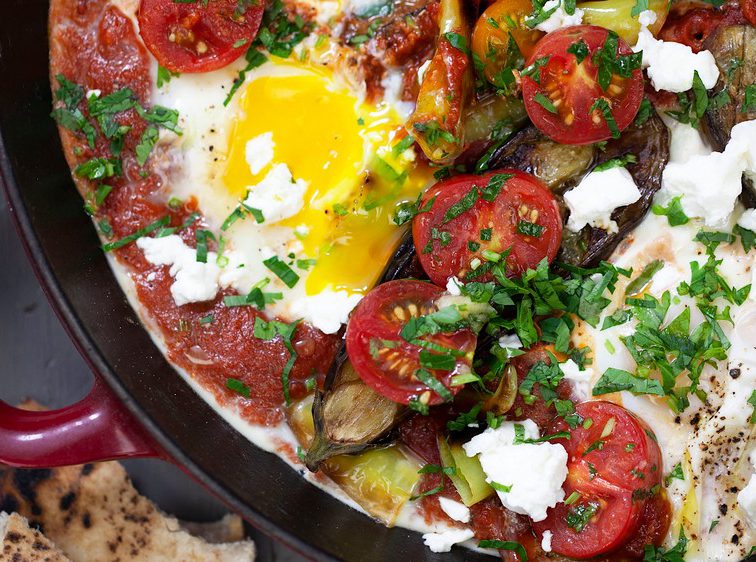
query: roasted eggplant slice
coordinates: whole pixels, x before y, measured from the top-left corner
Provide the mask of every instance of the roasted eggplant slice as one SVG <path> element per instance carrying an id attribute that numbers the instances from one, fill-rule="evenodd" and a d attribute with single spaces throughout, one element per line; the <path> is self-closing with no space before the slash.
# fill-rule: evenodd
<path id="1" fill-rule="evenodd" d="M 349 362 L 343 342 L 325 381 L 323 391 L 316 391 L 312 409 L 315 435 L 304 462 L 311 471 L 317 471 L 323 461 L 336 455 L 356 453 L 369 448 L 384 444 L 385 438 L 407 412 L 407 408 L 382 396 L 363 383 Z M 411 233 L 408 229 L 384 270 L 379 283 L 406 278 L 425 278 L 414 249 Z"/>
<path id="2" fill-rule="evenodd" d="M 661 173 L 669 158 L 669 135 L 666 127 L 656 114 L 640 126 L 633 125 L 624 131 L 619 139 L 608 141 L 601 151 L 594 145 L 571 146 L 559 144 L 550 140 L 533 126 L 528 127 L 515 134 L 493 157 L 493 167 L 511 167 L 531 173 L 543 181 L 551 190 L 560 195 L 576 185 L 595 165 L 632 153 L 638 162 L 627 167 L 643 196 L 637 203 L 613 211 L 612 219 L 617 222 L 619 231 L 613 234 L 597 228 L 587 227 L 577 234 L 564 230 L 561 252 L 557 259 L 562 262 L 584 266 L 591 266 L 609 257 L 618 244 L 643 218 L 649 210 L 654 195 L 661 185 Z"/>
<path id="3" fill-rule="evenodd" d="M 720 27 L 704 42 L 704 48 L 712 52 L 720 70 L 720 79 L 714 91 L 726 91 L 731 101 L 715 108 L 709 108 L 703 118 L 702 129 L 713 148 L 717 151 L 723 151 L 729 139 L 732 128 L 739 122 L 756 119 L 756 111 L 742 112 L 744 106 L 746 86 L 756 82 L 756 28 L 749 25 L 736 25 L 725 27 Z"/>
<path id="4" fill-rule="evenodd" d="M 492 156 L 490 168 L 515 168 L 534 175 L 546 184 L 553 192 L 560 194 L 573 185 L 588 171 L 592 164 L 596 150 L 593 145 L 563 145 L 549 139 L 532 125 L 517 133 Z"/>
<path id="5" fill-rule="evenodd" d="M 661 119 L 655 114 L 641 126 L 632 126 L 624 131 L 619 139 L 609 141 L 596 159 L 596 165 L 612 159 L 632 154 L 636 157 L 637 162 L 626 166 L 641 193 L 641 197 L 636 203 L 616 209 L 610 217 L 618 224 L 618 232 L 610 233 L 602 229 L 586 226 L 581 232 L 573 234 L 565 229 L 561 252 L 557 259 L 563 262 L 588 267 L 594 266 L 600 261 L 609 257 L 620 242 L 646 215 L 651 206 L 654 194 L 660 189 L 662 172 L 669 158 L 669 133 Z"/>
<path id="6" fill-rule="evenodd" d="M 345 347 L 342 346 L 325 382 L 326 390 L 315 394 L 313 405 L 313 418 L 315 435 L 304 459 L 306 466 L 315 473 L 323 461 L 335 455 L 356 453 L 374 445 L 392 429 L 401 418 L 406 408 L 379 394 L 363 383 L 347 358 Z"/>
<path id="7" fill-rule="evenodd" d="M 702 131 L 715 151 L 723 151 L 730 138 L 732 128 L 739 122 L 756 119 L 756 110 L 744 111 L 746 86 L 756 83 L 756 28 L 749 25 L 720 26 L 703 44 L 714 56 L 720 71 L 720 78 L 715 90 L 719 92 L 727 92 L 730 101 L 720 106 L 708 109 L 702 121 Z M 748 208 L 756 208 L 756 184 L 744 173 L 741 199 Z"/>

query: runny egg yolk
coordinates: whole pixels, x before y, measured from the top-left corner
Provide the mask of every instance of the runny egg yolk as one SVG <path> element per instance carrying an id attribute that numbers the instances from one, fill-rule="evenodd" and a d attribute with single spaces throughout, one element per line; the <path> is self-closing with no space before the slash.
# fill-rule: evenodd
<path id="1" fill-rule="evenodd" d="M 277 224 L 292 228 L 302 243 L 303 253 L 296 258 L 313 258 L 317 261 L 307 276 L 306 293 L 315 295 L 325 289 L 364 293 L 374 284 L 402 234 L 391 219 L 397 203 L 415 198 L 430 181 L 431 173 L 427 165 L 415 163 L 413 151 L 393 150 L 404 134 L 401 118 L 387 103 L 376 106 L 364 103 L 350 90 L 337 84 L 331 74 L 320 69 L 291 66 L 291 72 L 260 76 L 249 83 L 241 101 L 243 115 L 232 127 L 224 185 L 236 197 L 242 200 L 248 188 L 260 182 L 274 164 L 287 164 L 294 179 L 308 182 L 303 208 L 296 215 Z M 272 161 L 256 175 L 252 174 L 245 156 L 246 142 L 265 133 L 271 133 L 274 146 Z"/>

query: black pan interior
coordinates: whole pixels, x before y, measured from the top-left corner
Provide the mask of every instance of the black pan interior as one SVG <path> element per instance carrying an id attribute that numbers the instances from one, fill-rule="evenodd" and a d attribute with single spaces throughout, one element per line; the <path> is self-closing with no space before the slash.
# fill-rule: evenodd
<path id="1" fill-rule="evenodd" d="M 312 558 L 368 562 L 391 560 L 431 561 L 492 560 L 459 548 L 448 554 L 434 554 L 424 547 L 419 534 L 400 529 L 387 529 L 307 483 L 281 460 L 251 445 L 200 399 L 163 359 L 128 304 L 99 249 L 98 240 L 70 178 L 54 124 L 48 116 L 51 104 L 48 76 L 47 0 L 5 0 L 0 18 L 0 168 L 10 202 L 38 274 L 56 310 L 82 353 L 168 453 L 204 484 L 255 525 Z"/>

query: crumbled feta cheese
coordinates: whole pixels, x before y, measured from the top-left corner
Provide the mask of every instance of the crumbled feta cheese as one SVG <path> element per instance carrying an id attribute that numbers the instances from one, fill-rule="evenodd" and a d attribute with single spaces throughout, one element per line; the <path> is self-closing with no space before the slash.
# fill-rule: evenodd
<path id="1" fill-rule="evenodd" d="M 548 508 L 553 507 L 564 499 L 563 483 L 567 475 L 567 453 L 562 445 L 549 443 L 523 443 L 515 445 L 515 425 L 523 425 L 525 438 L 535 439 L 539 437 L 539 429 L 531 419 L 520 422 L 504 422 L 496 429 L 489 428 L 462 446 L 468 456 L 478 455 L 479 461 L 488 481 L 511 487 L 508 492 L 497 490 L 497 494 L 505 507 L 517 513 L 530 516 L 534 521 L 543 521 L 546 517 Z"/>
<path id="2" fill-rule="evenodd" d="M 740 227 L 744 229 L 749 230 L 756 232 L 756 209 L 748 209 L 743 212 L 737 222 Z"/>
<path id="3" fill-rule="evenodd" d="M 634 52 L 642 51 L 642 66 L 647 69 L 648 76 L 656 91 L 663 90 L 674 92 L 683 92 L 692 89 L 694 72 L 697 71 L 705 87 L 709 90 L 715 86 L 719 77 L 719 70 L 712 54 L 705 49 L 695 54 L 690 47 L 680 43 L 657 40 L 647 27 L 656 20 L 655 14 L 652 18 L 644 11 L 637 43 L 633 48 Z"/>
<path id="4" fill-rule="evenodd" d="M 468 507 L 461 503 L 446 497 L 440 495 L 439 500 L 439 504 L 441 508 L 451 519 L 464 523 L 468 523 L 470 520 L 470 511 Z"/>
<path id="5" fill-rule="evenodd" d="M 611 214 L 615 208 L 631 204 L 639 200 L 641 195 L 630 173 L 623 167 L 614 167 L 606 170 L 590 173 L 573 189 L 565 193 L 564 199 L 570 211 L 570 216 L 566 227 L 573 232 L 579 232 L 584 226 L 589 225 L 604 229 L 610 232 L 617 232 L 617 225 L 611 218 Z"/>
<path id="6" fill-rule="evenodd" d="M 317 3 L 317 12 L 316 21 L 321 25 L 325 25 L 340 12 L 340 1 L 323 0 Z"/>
<path id="7" fill-rule="evenodd" d="M 724 151 L 694 156 L 683 162 L 669 162 L 662 175 L 662 189 L 657 197 L 661 203 L 680 195 L 683 209 L 687 216 L 703 218 L 706 225 L 712 227 L 723 227 L 734 209 L 736 201 L 742 190 L 742 173 L 756 171 L 756 122 L 751 121 L 738 124 L 732 129 L 732 136 Z"/>
<path id="8" fill-rule="evenodd" d="M 92 89 L 87 91 L 86 95 L 86 99 L 89 99 L 93 97 L 98 99 L 101 95 L 101 90 L 99 89 Z"/>
<path id="9" fill-rule="evenodd" d="M 507 334 L 499 338 L 499 345 L 503 348 L 518 349 L 522 349 L 522 343 L 519 337 L 515 334 Z"/>
<path id="10" fill-rule="evenodd" d="M 371 11 L 377 10 L 378 8 L 386 3 L 385 0 L 349 0 L 349 11 L 359 16 Z"/>
<path id="11" fill-rule="evenodd" d="M 756 182 L 756 119 L 739 123 L 732 128 L 731 133 L 730 143 L 739 146 L 745 155 L 747 162 L 745 173 L 752 181 Z"/>
<path id="12" fill-rule="evenodd" d="M 274 156 L 274 150 L 275 144 L 272 139 L 272 132 L 266 132 L 253 138 L 246 143 L 245 154 L 246 160 L 252 174 L 256 175 L 271 162 Z"/>
<path id="13" fill-rule="evenodd" d="M 579 401 L 584 401 L 589 398 L 591 389 L 591 382 L 593 375 L 593 370 L 587 367 L 581 371 L 578 364 L 570 358 L 567 361 L 559 365 L 565 379 L 572 382 L 573 394 Z"/>
<path id="14" fill-rule="evenodd" d="M 262 181 L 256 185 L 249 188 L 249 193 L 244 203 L 248 206 L 261 211 L 267 224 L 274 223 L 293 216 L 299 212 L 304 204 L 304 195 L 308 184 L 302 180 L 293 180 L 290 170 L 286 164 L 275 164 Z"/>
<path id="15" fill-rule="evenodd" d="M 409 117 L 414 110 L 414 103 L 405 101 L 402 98 L 403 90 L 404 74 L 397 70 L 388 70 L 380 83 L 384 89 L 384 100 L 394 107 L 398 114 L 405 119 Z"/>
<path id="16" fill-rule="evenodd" d="M 139 238 L 135 243 L 144 253 L 146 260 L 155 265 L 170 265 L 169 273 L 174 278 L 174 282 L 171 286 L 171 293 L 175 302 L 179 306 L 194 302 L 201 302 L 213 299 L 218 293 L 220 269 L 216 263 L 216 257 L 214 253 L 208 253 L 207 264 L 196 261 L 196 250 L 187 246 L 179 236 L 175 234 L 159 238 L 145 237 Z"/>
<path id="17" fill-rule="evenodd" d="M 446 289 L 449 294 L 455 296 L 461 296 L 461 288 L 463 285 L 460 281 L 456 276 L 451 276 L 447 281 Z"/>
<path id="18" fill-rule="evenodd" d="M 553 535 L 551 531 L 547 530 L 543 532 L 541 544 L 543 551 L 547 553 L 552 551 L 552 547 L 551 544 Z"/>
<path id="19" fill-rule="evenodd" d="M 536 25 L 535 29 L 548 33 L 564 27 L 579 25 L 582 23 L 584 12 L 581 8 L 575 8 L 572 15 L 567 14 L 562 5 L 562 0 L 548 0 L 542 8 L 542 12 L 548 12 L 555 8 L 554 12 L 544 21 Z"/>
<path id="20" fill-rule="evenodd" d="M 424 543 L 431 551 L 436 553 L 449 552 L 452 546 L 470 539 L 474 537 L 474 532 L 470 529 L 451 529 L 437 533 L 429 533 L 423 534 L 423 539 Z"/>
<path id="21" fill-rule="evenodd" d="M 670 162 L 685 162 L 692 157 L 698 155 L 707 155 L 712 152 L 711 148 L 705 143 L 699 131 L 687 123 L 682 123 L 668 116 L 663 116 L 663 120 L 667 126 L 670 132 Z"/>
<path id="22" fill-rule="evenodd" d="M 359 294 L 351 294 L 343 290 L 339 291 L 325 290 L 315 295 L 310 295 L 295 299 L 291 305 L 291 314 L 295 317 L 306 317 L 312 325 L 326 334 L 336 333 L 347 321 L 351 312 L 363 296 Z"/>

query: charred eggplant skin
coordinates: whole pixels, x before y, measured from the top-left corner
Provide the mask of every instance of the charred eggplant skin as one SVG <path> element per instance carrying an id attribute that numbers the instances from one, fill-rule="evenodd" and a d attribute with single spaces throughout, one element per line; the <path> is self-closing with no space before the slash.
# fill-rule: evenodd
<path id="1" fill-rule="evenodd" d="M 729 139 L 732 128 L 739 122 L 756 119 L 756 111 L 743 111 L 746 86 L 756 82 L 756 28 L 747 24 L 718 27 L 705 41 L 704 47 L 713 54 L 720 71 L 720 79 L 714 91 L 727 91 L 730 101 L 722 106 L 707 110 L 702 121 L 702 131 L 714 150 L 723 151 Z"/>
<path id="2" fill-rule="evenodd" d="M 721 26 L 706 39 L 703 47 L 713 54 L 720 71 L 720 79 L 714 91 L 726 91 L 730 101 L 722 106 L 707 110 L 702 121 L 702 131 L 714 150 L 722 152 L 730 138 L 732 128 L 739 122 L 756 119 L 756 110 L 744 111 L 746 86 L 756 83 L 756 27 L 745 25 Z M 756 185 L 744 174 L 741 201 L 749 208 L 756 208 Z"/>
<path id="3" fill-rule="evenodd" d="M 586 226 L 578 235 L 579 244 L 574 247 L 568 237 L 564 238 L 561 252 L 557 259 L 563 262 L 586 267 L 596 266 L 601 260 L 608 259 L 620 243 L 644 218 L 652 205 L 654 194 L 660 189 L 662 172 L 669 159 L 669 132 L 660 118 L 655 114 L 640 126 L 634 126 L 624 131 L 619 139 L 609 141 L 604 150 L 600 151 L 596 159 L 596 165 L 617 158 L 632 154 L 636 157 L 637 162 L 626 166 L 641 194 L 641 198 L 635 203 L 615 209 L 611 217 L 618 225 L 618 233 L 609 233 L 602 229 Z"/>
<path id="4" fill-rule="evenodd" d="M 390 439 L 391 430 L 407 415 L 408 409 L 378 394 L 362 382 L 351 367 L 343 342 L 325 379 L 322 391 L 316 391 L 312 410 L 315 433 L 313 441 L 307 452 L 304 461 L 309 470 L 316 472 L 322 462 L 335 455 L 356 453 L 374 447 L 385 445 Z M 413 278 L 426 278 L 415 252 L 411 231 L 408 229 L 380 277 L 379 284 L 396 279 Z M 359 410 L 364 416 L 356 415 Z"/>
<path id="5" fill-rule="evenodd" d="M 590 267 L 609 257 L 620 242 L 645 216 L 651 206 L 654 194 L 661 188 L 661 174 L 669 158 L 669 133 L 661 119 L 655 113 L 643 125 L 633 125 L 624 131 L 619 139 L 609 141 L 600 148 L 594 145 L 574 146 L 561 145 L 550 140 L 532 126 L 521 130 L 493 156 L 495 167 L 512 167 L 531 173 L 543 181 L 561 199 L 563 193 L 573 187 L 596 166 L 609 160 L 632 154 L 638 162 L 626 166 L 641 192 L 641 199 L 634 204 L 616 209 L 611 216 L 618 226 L 618 233 L 611 233 L 588 226 L 578 233 L 563 232 L 563 242 L 557 260 L 569 264 Z M 562 202 L 562 211 L 566 212 Z"/>

